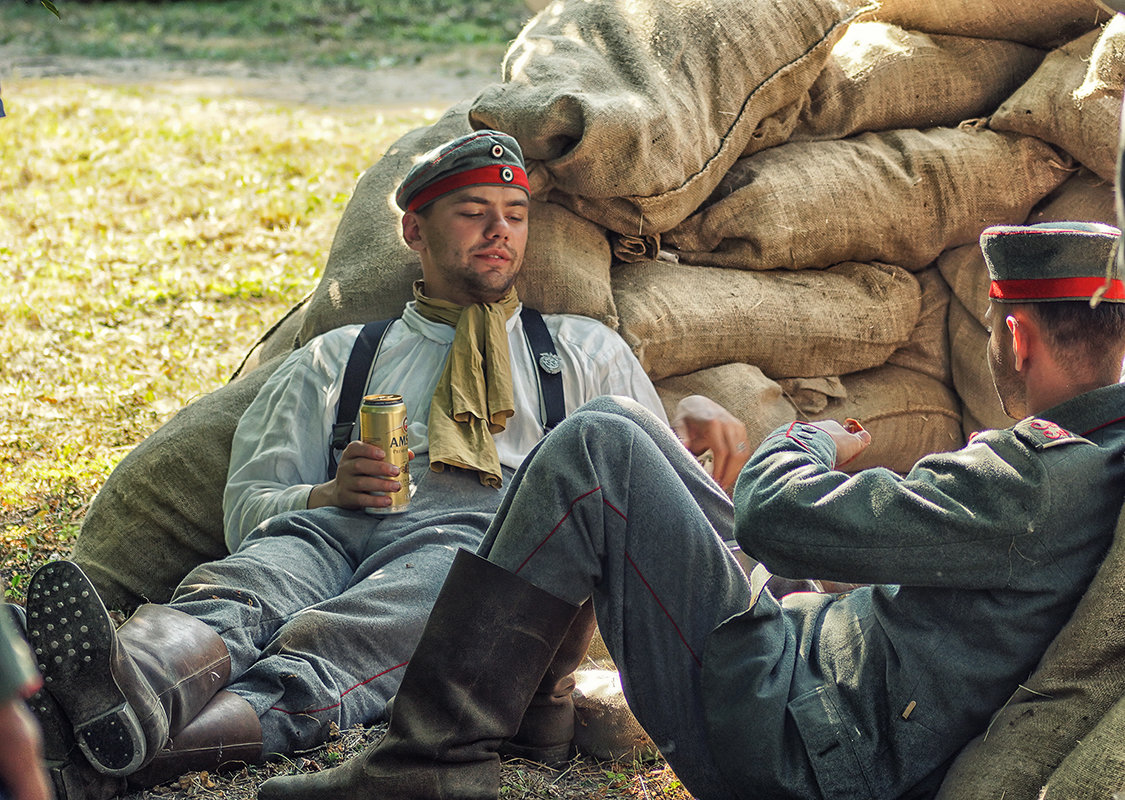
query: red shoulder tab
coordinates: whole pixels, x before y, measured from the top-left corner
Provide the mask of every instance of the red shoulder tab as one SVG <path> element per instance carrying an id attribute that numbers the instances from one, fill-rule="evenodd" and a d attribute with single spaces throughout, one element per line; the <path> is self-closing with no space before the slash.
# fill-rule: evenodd
<path id="1" fill-rule="evenodd" d="M 1051 421 L 1035 418 L 1028 418 L 1018 422 L 1014 429 L 1017 434 L 1034 446 L 1041 448 L 1070 443 L 1091 443 L 1087 439 L 1071 432 Z"/>

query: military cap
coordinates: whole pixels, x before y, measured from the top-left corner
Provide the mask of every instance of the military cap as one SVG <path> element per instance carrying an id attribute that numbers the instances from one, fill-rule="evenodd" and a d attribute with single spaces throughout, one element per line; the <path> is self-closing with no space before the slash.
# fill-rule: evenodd
<path id="1" fill-rule="evenodd" d="M 530 193 L 521 149 L 515 139 L 504 133 L 486 129 L 464 135 L 429 152 L 411 168 L 396 191 L 395 200 L 402 211 L 417 211 L 447 193 L 469 186 L 491 184 L 516 187 Z"/>
<path id="2" fill-rule="evenodd" d="M 1100 223 L 1080 222 L 1054 222 L 1023 226 L 992 226 L 982 232 L 980 242 L 991 278 L 989 297 L 998 302 L 1018 303 L 1083 300 L 1099 297 L 1101 301 L 1125 302 L 1125 287 L 1118 272 L 1116 255 L 1121 233 L 1118 228 Z"/>

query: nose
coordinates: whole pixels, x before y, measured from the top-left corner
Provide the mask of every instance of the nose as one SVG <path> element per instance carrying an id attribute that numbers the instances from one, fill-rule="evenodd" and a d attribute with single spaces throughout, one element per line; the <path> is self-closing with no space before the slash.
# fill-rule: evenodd
<path id="1" fill-rule="evenodd" d="M 491 213 L 485 231 L 485 236 L 492 240 L 508 240 L 511 230 L 511 226 L 505 215 L 498 213 Z"/>

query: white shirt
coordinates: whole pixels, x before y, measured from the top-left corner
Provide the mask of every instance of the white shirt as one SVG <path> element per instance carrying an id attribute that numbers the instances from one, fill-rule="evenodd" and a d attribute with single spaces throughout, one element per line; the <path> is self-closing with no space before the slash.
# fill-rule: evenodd
<path id="1" fill-rule="evenodd" d="M 312 487 L 328 480 L 330 431 L 335 421 L 345 366 L 362 325 L 350 325 L 326 332 L 290 355 L 274 372 L 241 417 L 232 441 L 231 458 L 224 498 L 224 533 L 231 552 L 261 522 L 278 513 L 305 508 Z M 614 393 L 634 398 L 666 422 L 667 418 L 653 385 L 623 340 L 604 325 L 585 317 L 570 315 L 543 315 L 562 363 L 565 404 L 568 414 L 595 397 Z M 406 402 L 410 448 L 417 454 L 428 452 L 427 425 L 431 399 L 454 337 L 454 327 L 424 319 L 409 302 L 402 316 L 387 330 L 364 394 L 386 393 L 401 394 Z M 515 469 L 544 435 L 536 366 L 524 334 L 519 312 L 508 320 L 515 413 L 504 430 L 494 436 L 501 464 Z M 358 421 L 352 439 L 358 435 Z"/>

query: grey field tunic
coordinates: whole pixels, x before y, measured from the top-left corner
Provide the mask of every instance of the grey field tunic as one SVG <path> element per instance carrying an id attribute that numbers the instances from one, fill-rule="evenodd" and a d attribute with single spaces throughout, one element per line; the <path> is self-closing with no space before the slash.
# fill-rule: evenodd
<path id="1" fill-rule="evenodd" d="M 709 636 L 704 658 L 703 691 L 712 749 L 728 780 L 744 798 L 791 797 L 888 798 L 929 795 L 935 790 L 951 758 L 986 726 L 990 717 L 1033 670 L 1042 653 L 1070 616 L 1108 549 L 1125 491 L 1125 386 L 1114 385 L 1086 393 L 1008 429 L 977 434 L 963 450 L 923 458 L 904 478 L 880 468 L 850 476 L 832 469 L 836 447 L 827 434 L 800 422 L 766 439 L 741 474 L 735 493 L 736 535 L 744 550 L 775 573 L 873 585 L 842 595 L 794 594 L 779 601 L 762 591 L 748 610 L 724 622 Z"/>

